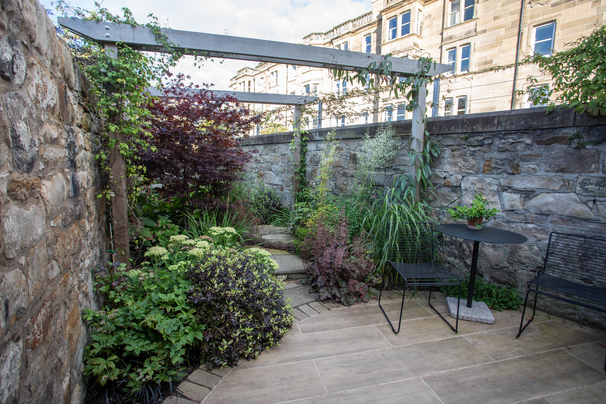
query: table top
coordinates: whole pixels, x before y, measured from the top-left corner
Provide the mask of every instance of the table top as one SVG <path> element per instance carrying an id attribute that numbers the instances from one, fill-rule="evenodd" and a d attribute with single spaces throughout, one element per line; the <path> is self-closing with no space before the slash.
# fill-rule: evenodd
<path id="1" fill-rule="evenodd" d="M 447 235 L 463 239 L 482 242 L 501 244 L 508 244 L 523 243 L 527 241 L 526 237 L 517 233 L 505 230 L 485 226 L 478 230 L 469 229 L 466 224 L 443 224 L 436 227 L 436 230 Z"/>

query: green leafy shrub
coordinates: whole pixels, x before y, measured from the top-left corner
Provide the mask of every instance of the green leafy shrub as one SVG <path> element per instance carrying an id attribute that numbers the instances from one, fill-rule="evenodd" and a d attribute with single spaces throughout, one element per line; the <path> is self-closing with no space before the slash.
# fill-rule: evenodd
<path id="1" fill-rule="evenodd" d="M 479 277 L 475 279 L 474 294 L 474 300 L 484 302 L 490 307 L 497 311 L 510 310 L 517 310 L 522 303 L 521 299 L 517 293 L 515 285 L 505 286 L 487 282 L 482 278 Z M 467 296 L 469 289 L 469 275 L 461 282 L 461 296 Z M 458 296 L 458 287 L 444 287 L 442 290 L 446 296 Z"/>
<path id="2" fill-rule="evenodd" d="M 202 360 L 209 367 L 235 366 L 240 359 L 253 359 L 265 349 L 276 344 L 283 334 L 288 331 L 292 323 L 292 314 L 281 293 L 282 288 L 271 278 L 263 261 L 255 251 L 240 251 L 228 248 L 208 249 L 200 262 L 188 272 L 188 278 L 194 283 L 188 294 L 189 301 L 195 308 L 199 322 L 208 325 L 203 333 L 204 342 L 200 347 Z"/>

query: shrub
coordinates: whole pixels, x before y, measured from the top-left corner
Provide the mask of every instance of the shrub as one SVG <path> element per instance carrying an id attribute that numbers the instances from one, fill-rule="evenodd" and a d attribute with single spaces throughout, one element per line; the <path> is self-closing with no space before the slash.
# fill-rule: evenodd
<path id="1" fill-rule="evenodd" d="M 292 314 L 281 293 L 282 288 L 271 278 L 263 261 L 256 252 L 239 251 L 228 248 L 218 248 L 211 250 L 207 250 L 198 264 L 188 272 L 188 278 L 194 283 L 188 294 L 189 301 L 195 308 L 199 322 L 208 325 L 203 334 L 204 342 L 201 346 L 202 361 L 209 367 L 235 366 L 240 359 L 253 359 L 265 349 L 276 344 L 283 334 L 288 331 L 292 323 Z"/>
<path id="2" fill-rule="evenodd" d="M 320 300 L 330 299 L 342 302 L 346 307 L 357 301 L 367 302 L 370 297 L 368 286 L 365 282 L 368 275 L 373 271 L 375 267 L 370 255 L 370 242 L 363 233 L 355 237 L 348 244 L 348 219 L 342 213 L 339 218 L 340 224 L 336 229 L 332 230 L 321 220 L 317 221 L 316 227 L 310 230 L 306 237 L 300 245 L 302 257 L 310 262 L 307 272 L 310 277 L 312 289 L 318 292 Z"/>
<path id="3" fill-rule="evenodd" d="M 522 303 L 521 299 L 517 293 L 515 285 L 505 286 L 487 282 L 481 277 L 475 278 L 474 293 L 474 300 L 484 302 L 490 307 L 497 311 L 510 310 L 517 310 Z M 461 282 L 461 296 L 467 296 L 469 289 L 469 275 Z M 446 296 L 458 296 L 458 287 L 444 287 L 442 290 Z"/>
<path id="4" fill-rule="evenodd" d="M 272 188 L 265 186 L 260 186 L 250 189 L 251 193 L 250 195 L 249 204 L 254 214 L 262 220 L 263 224 L 271 224 L 275 216 L 284 210 L 281 198 Z"/>

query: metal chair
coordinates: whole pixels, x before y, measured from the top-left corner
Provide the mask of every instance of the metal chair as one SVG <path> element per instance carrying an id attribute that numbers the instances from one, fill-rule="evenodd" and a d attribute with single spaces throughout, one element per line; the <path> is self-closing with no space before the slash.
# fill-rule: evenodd
<path id="1" fill-rule="evenodd" d="M 433 225 L 429 223 L 403 223 L 398 231 L 396 244 L 390 249 L 389 260 L 386 265 L 379 295 L 379 306 L 395 334 L 400 333 L 402 315 L 406 289 L 410 287 L 421 287 L 430 289 L 428 301 L 429 305 L 449 326 L 454 332 L 458 333 L 460 294 L 461 278 L 436 262 L 434 251 L 434 243 L 435 239 Z M 404 281 L 398 329 L 396 330 L 381 304 L 381 299 L 386 279 L 385 274 L 389 268 L 394 268 Z M 441 286 L 459 286 L 456 322 L 455 328 L 431 304 L 432 289 Z"/>

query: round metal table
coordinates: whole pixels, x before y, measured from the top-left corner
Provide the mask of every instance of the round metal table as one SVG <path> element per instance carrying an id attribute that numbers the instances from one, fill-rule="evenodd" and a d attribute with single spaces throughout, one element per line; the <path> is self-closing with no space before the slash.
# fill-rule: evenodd
<path id="1" fill-rule="evenodd" d="M 517 233 L 505 230 L 485 226 L 478 230 L 469 229 L 466 224 L 444 224 L 436 227 L 436 230 L 446 235 L 467 240 L 474 240 L 470 278 L 470 284 L 467 302 L 467 307 L 471 309 L 473 300 L 473 295 L 477 266 L 477 261 L 480 242 L 484 242 L 496 244 L 512 244 L 523 243 L 527 241 L 526 237 Z"/>

